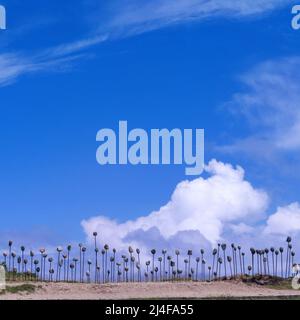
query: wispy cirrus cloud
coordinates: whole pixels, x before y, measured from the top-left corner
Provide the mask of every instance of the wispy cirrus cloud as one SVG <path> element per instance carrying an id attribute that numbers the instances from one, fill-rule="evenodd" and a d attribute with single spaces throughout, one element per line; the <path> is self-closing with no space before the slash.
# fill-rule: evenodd
<path id="1" fill-rule="evenodd" d="M 155 0 L 151 1 L 141 0 L 129 0 L 123 1 L 119 0 L 115 0 L 104 4 L 100 3 L 102 14 L 106 17 L 101 23 L 100 21 L 96 32 L 89 36 L 73 42 L 67 42 L 56 47 L 51 47 L 34 54 L 7 52 L 0 54 L 0 86 L 9 85 L 23 75 L 28 74 L 45 71 L 54 70 L 53 66 L 57 67 L 61 67 L 68 62 L 78 59 L 82 50 L 86 50 L 94 46 L 109 40 L 116 40 L 123 37 L 127 37 L 178 24 L 188 23 L 192 21 L 201 21 L 208 18 L 227 17 L 240 18 L 252 16 L 256 17 L 276 9 L 293 2 L 289 0 L 181 0 L 176 1 L 170 0 Z"/>
<path id="2" fill-rule="evenodd" d="M 245 138 L 236 140 L 231 144 L 219 147 L 219 150 L 231 153 L 241 152 L 245 153 L 250 152 L 254 152 L 259 156 L 264 155 L 272 159 L 274 155 L 299 151 L 300 147 L 300 76 L 298 72 L 300 65 L 300 57 L 293 56 L 275 60 L 267 61 L 258 65 L 241 77 L 241 81 L 245 88 L 243 92 L 236 93 L 227 105 L 234 115 L 242 116 L 247 122 L 249 126 L 249 135 Z"/>
<path id="3" fill-rule="evenodd" d="M 151 1 L 143 0 L 132 0 L 124 1 L 116 0 L 111 2 L 110 6 L 113 7 L 112 12 L 106 27 L 110 30 L 122 32 L 126 34 L 137 34 L 166 27 L 176 24 L 200 21 L 204 19 L 221 17 L 240 18 L 252 16 L 258 16 L 293 2 L 290 0 L 200 0 L 180 0 L 176 1 L 168 0 L 155 0 Z"/>

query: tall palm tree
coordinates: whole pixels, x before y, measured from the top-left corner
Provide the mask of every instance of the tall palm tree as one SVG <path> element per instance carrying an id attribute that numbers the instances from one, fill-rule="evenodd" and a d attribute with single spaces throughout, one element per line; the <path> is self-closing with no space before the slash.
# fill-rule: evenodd
<path id="1" fill-rule="evenodd" d="M 78 244 L 79 250 L 79 282 L 82 282 L 82 250 L 83 244 L 81 243 Z M 76 273 L 76 265 L 75 267 L 75 275 Z M 75 277 L 76 279 L 76 276 Z"/>
<path id="2" fill-rule="evenodd" d="M 114 283 L 115 281 L 115 273 L 116 257 L 116 249 L 114 248 L 112 249 L 113 255 L 113 260 L 112 273 L 112 277 Z"/>
<path id="3" fill-rule="evenodd" d="M 279 251 L 277 250 L 275 250 L 275 256 L 276 258 L 275 261 L 276 259 L 275 264 L 275 276 L 277 277 L 278 263 L 278 259 Z"/>
<path id="4" fill-rule="evenodd" d="M 162 257 L 160 257 L 158 258 L 159 264 L 160 277 L 159 278 L 161 282 L 162 280 Z M 177 269 L 178 271 L 178 267 L 177 265 Z"/>
<path id="5" fill-rule="evenodd" d="M 44 268 L 43 272 L 44 276 L 44 280 L 46 281 L 46 259 L 48 255 L 46 254 L 48 253 L 43 253 L 43 268 Z"/>
<path id="6" fill-rule="evenodd" d="M 57 265 L 56 280 L 57 283 L 59 275 L 60 262 L 61 258 L 60 259 L 61 253 L 63 250 L 64 249 L 60 246 L 58 246 L 57 249 Z"/>
<path id="7" fill-rule="evenodd" d="M 176 259 L 177 271 L 179 268 L 179 258 L 180 252 L 177 248 L 177 250 L 175 250 Z M 177 275 L 178 277 L 178 272 Z"/>
<path id="8" fill-rule="evenodd" d="M 30 280 L 32 280 L 33 272 L 33 264 L 34 252 L 31 250 L 29 254 L 30 258 Z"/>
<path id="9" fill-rule="evenodd" d="M 7 270 L 8 270 L 7 267 L 7 252 L 3 252 L 4 261 L 4 265 L 6 269 Z"/>
<path id="10" fill-rule="evenodd" d="M 102 258 L 102 279 L 104 284 L 105 282 L 105 277 L 106 273 L 105 268 L 105 254 L 106 250 L 104 249 L 101 250 Z M 125 274 L 123 271 L 123 276 L 125 276 Z"/>
<path id="11" fill-rule="evenodd" d="M 134 271 L 135 273 L 135 257 L 133 256 L 131 256 L 131 281 L 134 282 L 135 280 Z"/>
<path id="12" fill-rule="evenodd" d="M 212 267 L 210 266 L 208 266 L 209 276 L 208 280 L 210 283 L 211 279 L 211 275 Z"/>
<path id="13" fill-rule="evenodd" d="M 218 273 L 219 277 L 219 280 L 221 280 L 221 268 L 223 261 L 221 257 L 219 257 L 218 260 L 219 269 Z"/>
<path id="14" fill-rule="evenodd" d="M 267 272 L 269 276 L 270 274 L 269 259 L 269 249 L 267 248 L 265 248 L 266 259 L 267 267 Z"/>
<path id="15" fill-rule="evenodd" d="M 165 280 L 166 270 L 166 256 L 167 250 L 163 249 L 162 251 L 163 259 L 163 280 Z"/>
<path id="16" fill-rule="evenodd" d="M 107 276 L 107 269 L 108 271 L 107 267 L 108 259 L 108 255 L 109 245 L 107 244 L 104 245 L 105 255 L 105 280 Z"/>
<path id="17" fill-rule="evenodd" d="M 204 258 L 202 261 L 203 275 L 203 281 L 206 281 L 206 271 L 205 273 L 206 265 L 206 261 Z"/>
<path id="18" fill-rule="evenodd" d="M 38 279 L 38 274 L 37 270 L 39 262 L 40 261 L 36 259 L 33 261 L 34 267 L 35 281 L 39 280 Z"/>
<path id="19" fill-rule="evenodd" d="M 191 267 L 191 262 L 192 250 L 188 250 L 187 254 L 188 256 L 188 273 L 190 273 Z"/>
<path id="20" fill-rule="evenodd" d="M 138 261 L 137 262 L 139 266 L 138 271 L 138 278 L 140 282 L 141 280 L 141 270 L 140 265 L 141 267 L 140 254 L 140 249 L 138 248 L 136 249 L 137 257 Z"/>
<path id="21" fill-rule="evenodd" d="M 72 248 L 71 245 L 68 245 L 67 248 L 67 267 L 68 265 L 67 272 L 67 283 L 69 280 L 69 275 L 70 259 L 70 252 Z"/>
<path id="22" fill-rule="evenodd" d="M 171 256 L 167 256 L 168 264 L 168 276 L 169 282 L 171 279 L 171 263 L 172 257 Z"/>
<path id="23" fill-rule="evenodd" d="M 284 250 L 281 246 L 279 249 L 280 254 L 281 268 L 281 278 L 283 278 L 284 277 L 283 272 L 284 272 L 283 269 L 283 254 Z"/>
<path id="24" fill-rule="evenodd" d="M 224 264 L 225 279 L 227 278 L 227 274 L 226 263 L 226 247 L 227 247 L 225 243 L 224 242 L 221 246 L 222 250 L 223 250 Z"/>
<path id="25" fill-rule="evenodd" d="M 254 257 L 256 252 L 254 248 L 250 248 L 250 250 L 252 257 L 252 269 L 251 267 L 252 271 L 252 275 L 254 278 Z"/>
<path id="26" fill-rule="evenodd" d="M 81 281 L 84 282 L 85 268 L 85 253 L 87 249 L 87 248 L 83 246 L 82 249 L 82 272 Z"/>
<path id="27" fill-rule="evenodd" d="M 23 246 L 21 246 L 20 250 L 21 248 L 21 256 L 22 262 L 21 260 L 22 269 L 22 273 L 24 273 L 24 257 L 25 247 Z"/>
<path id="28" fill-rule="evenodd" d="M 288 267 L 290 270 L 290 268 L 288 264 L 289 264 L 289 255 L 290 249 L 289 247 L 292 240 L 292 239 L 289 235 L 289 238 L 288 236 L 286 240 L 287 244 L 287 248 L 286 263 L 286 267 L 285 276 L 287 279 L 288 275 Z"/>
<path id="29" fill-rule="evenodd" d="M 21 273 L 21 266 L 22 260 L 21 256 L 18 256 L 17 260 L 17 264 L 18 268 L 17 266 L 18 272 L 20 275 Z"/>
<path id="30" fill-rule="evenodd" d="M 291 256 L 292 248 L 292 244 L 288 244 L 289 253 L 288 258 L 288 272 L 287 276 L 288 278 L 290 277 L 291 265 L 292 267 L 291 262 Z"/>
<path id="31" fill-rule="evenodd" d="M 88 270 L 86 274 L 87 274 L 87 280 L 89 284 L 91 282 L 90 279 L 91 281 L 90 277 L 91 273 L 91 269 L 92 261 L 89 259 L 87 262 L 88 266 Z"/>
<path id="32" fill-rule="evenodd" d="M 48 277 L 49 282 L 52 281 L 51 275 L 53 274 L 51 274 L 52 266 L 53 258 L 51 257 L 48 258 L 49 266 L 49 279 Z"/>
<path id="33" fill-rule="evenodd" d="M 215 271 L 214 266 L 215 268 L 215 262 L 216 256 L 218 252 L 218 250 L 217 249 L 213 249 L 212 253 L 213 257 L 213 261 L 212 268 L 213 274 Z"/>
<path id="34" fill-rule="evenodd" d="M 232 262 L 232 258 L 229 256 L 227 256 L 227 260 L 230 268 L 231 278 L 233 278 L 232 265 L 231 266 Z"/>
<path id="35" fill-rule="evenodd" d="M 9 249 L 9 255 L 8 253 L 9 259 L 9 265 L 8 270 L 10 273 L 11 269 L 11 261 L 12 247 L 13 242 L 12 242 L 10 239 L 8 243 Z"/>
<path id="36" fill-rule="evenodd" d="M 272 264 L 273 276 L 275 276 L 275 268 L 274 255 L 275 249 L 276 248 L 272 247 L 270 249 L 272 256 Z"/>
<path id="37" fill-rule="evenodd" d="M 153 249 L 151 250 L 152 258 L 152 281 L 154 281 L 154 263 L 156 251 L 157 250 Z"/>
<path id="38" fill-rule="evenodd" d="M 69 267 L 70 267 L 71 273 L 71 282 L 74 282 L 74 270 L 75 266 L 72 262 Z"/>
<path id="39" fill-rule="evenodd" d="M 14 265 L 16 256 L 16 253 L 15 252 L 11 252 L 12 262 L 12 267 L 13 279 L 14 281 L 14 277 L 16 272 Z"/>
<path id="40" fill-rule="evenodd" d="M 63 257 L 64 271 L 64 283 L 66 280 L 66 275 L 67 269 L 66 271 L 67 267 L 66 269 L 67 254 L 63 254 L 62 257 Z"/>
<path id="41" fill-rule="evenodd" d="M 240 269 L 240 273 L 242 276 L 243 272 L 242 261 L 241 246 L 236 247 L 238 248 L 239 256 Z"/>
<path id="42" fill-rule="evenodd" d="M 196 281 L 198 281 L 198 271 L 199 269 L 198 268 L 200 260 L 200 257 L 197 257 L 196 260 Z"/>
<path id="43" fill-rule="evenodd" d="M 97 282 L 101 280 L 99 279 L 98 278 L 98 274 L 97 270 L 98 266 L 98 254 L 99 250 L 96 246 L 94 250 L 95 250 L 95 283 L 99 283 Z"/>
<path id="44" fill-rule="evenodd" d="M 242 252 L 242 261 L 243 275 L 247 274 L 246 273 L 245 268 L 245 252 Z"/>

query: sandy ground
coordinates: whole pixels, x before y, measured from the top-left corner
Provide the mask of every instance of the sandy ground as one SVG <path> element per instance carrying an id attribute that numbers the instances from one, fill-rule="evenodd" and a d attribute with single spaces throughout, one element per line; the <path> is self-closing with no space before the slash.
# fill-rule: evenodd
<path id="1" fill-rule="evenodd" d="M 193 299 L 202 298 L 252 297 L 296 296 L 300 295 L 300 291 L 290 290 L 276 290 L 257 285 L 250 285 L 235 281 L 229 281 L 225 282 L 199 283 L 194 282 L 166 283 L 127 283 L 100 285 L 90 284 L 43 283 L 35 283 L 36 289 L 34 293 L 9 293 L 0 295 L 0 300 L 45 300 L 49 299 L 60 300 L 76 299 L 93 300 L 137 299 L 167 298 L 172 299 L 189 298 Z M 21 285 L 14 283 L 12 286 Z"/>

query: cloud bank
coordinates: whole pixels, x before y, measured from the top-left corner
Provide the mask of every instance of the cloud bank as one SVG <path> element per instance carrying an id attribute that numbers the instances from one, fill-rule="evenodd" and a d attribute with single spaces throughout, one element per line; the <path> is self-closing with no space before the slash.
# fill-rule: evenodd
<path id="1" fill-rule="evenodd" d="M 200 177 L 192 181 L 183 181 L 177 185 L 169 202 L 158 210 L 138 219 L 121 223 L 104 216 L 93 217 L 81 223 L 89 241 L 92 241 L 91 236 L 94 230 L 99 233 L 101 240 L 119 248 L 124 248 L 133 243 L 138 246 L 148 248 L 156 242 L 161 242 L 167 247 L 182 246 L 186 244 L 199 247 L 199 243 L 207 245 L 212 245 L 221 240 L 223 231 L 227 227 L 234 225 L 239 228 L 241 223 L 255 223 L 264 218 L 269 201 L 268 195 L 262 190 L 256 189 L 245 179 L 244 170 L 240 167 L 235 168 L 228 164 L 212 160 L 206 167 L 205 171 L 209 176 L 205 178 Z"/>

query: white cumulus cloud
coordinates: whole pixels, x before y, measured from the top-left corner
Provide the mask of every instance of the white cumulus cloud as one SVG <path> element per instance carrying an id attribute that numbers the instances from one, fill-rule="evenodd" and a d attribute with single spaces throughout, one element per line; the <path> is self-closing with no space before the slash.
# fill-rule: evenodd
<path id="1" fill-rule="evenodd" d="M 269 200 L 267 194 L 262 190 L 254 188 L 245 178 L 244 170 L 240 167 L 235 167 L 213 160 L 206 166 L 207 179 L 200 177 L 192 181 L 183 181 L 176 186 L 169 202 L 158 210 L 132 221 L 127 221 L 120 223 L 104 216 L 99 216 L 84 220 L 81 224 L 89 241 L 92 241 L 92 234 L 95 230 L 99 233 L 102 242 L 106 242 L 118 248 L 125 248 L 130 244 L 148 248 L 157 243 L 161 247 L 193 245 L 199 247 L 200 242 L 212 245 L 222 238 L 224 228 L 244 222 L 253 223 L 264 219 Z"/>
<path id="2" fill-rule="evenodd" d="M 275 213 L 268 218 L 266 227 L 264 231 L 265 234 L 276 234 L 286 236 L 286 235 L 295 234 L 300 232 L 300 204 L 296 202 L 284 207 L 279 207 Z"/>

